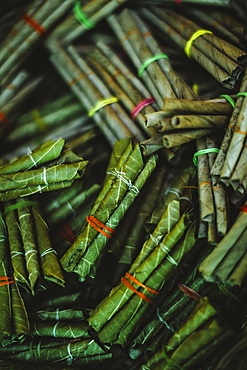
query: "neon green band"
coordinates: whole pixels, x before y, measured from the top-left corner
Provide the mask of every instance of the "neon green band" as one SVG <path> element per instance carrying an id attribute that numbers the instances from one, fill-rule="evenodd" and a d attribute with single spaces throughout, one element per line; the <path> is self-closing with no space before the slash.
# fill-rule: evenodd
<path id="1" fill-rule="evenodd" d="M 83 12 L 81 8 L 80 1 L 77 1 L 77 2 L 74 7 L 74 14 L 76 19 L 88 30 L 94 28 L 95 26 L 94 22 L 93 22 L 89 19 L 86 16 Z"/>
<path id="2" fill-rule="evenodd" d="M 194 153 L 193 158 L 193 162 L 196 167 L 198 165 L 197 158 L 200 155 L 210 153 L 218 153 L 219 151 L 219 149 L 217 148 L 210 148 L 206 149 L 200 150 L 198 152 Z"/>
<path id="3" fill-rule="evenodd" d="M 141 67 L 138 72 L 138 76 L 141 77 L 143 72 L 148 66 L 150 64 L 154 61 L 164 58 L 168 60 L 169 60 L 168 56 L 165 54 L 158 54 L 158 55 L 151 57 L 146 60 Z"/>
<path id="4" fill-rule="evenodd" d="M 223 94 L 225 95 L 220 95 L 220 97 L 222 97 L 226 99 L 232 106 L 234 109 L 235 103 L 235 102 L 229 95 Z"/>
<path id="5" fill-rule="evenodd" d="M 243 92 L 241 93 L 242 92 L 235 94 L 238 96 L 247 96 L 247 92 Z"/>

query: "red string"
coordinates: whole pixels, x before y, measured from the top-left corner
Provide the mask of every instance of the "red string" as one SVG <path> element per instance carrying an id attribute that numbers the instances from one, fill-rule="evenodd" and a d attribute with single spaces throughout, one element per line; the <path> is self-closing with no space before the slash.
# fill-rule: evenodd
<path id="1" fill-rule="evenodd" d="M 27 14 L 24 14 L 22 18 L 22 20 L 28 24 L 30 26 L 40 35 L 44 34 L 46 32 L 45 28 L 44 28 L 37 22 L 31 17 Z"/>
<path id="2" fill-rule="evenodd" d="M 240 206 L 240 211 L 243 212 L 247 213 L 247 204 L 243 206 L 241 208 Z"/>
<path id="3" fill-rule="evenodd" d="M 0 276 L 0 286 L 3 286 L 11 283 L 15 283 L 14 279 L 13 278 L 13 277 L 2 276 L 1 278 Z"/>
<path id="4" fill-rule="evenodd" d="M 98 231 L 105 236 L 109 238 L 110 238 L 113 236 L 111 235 L 114 231 L 115 230 L 106 226 L 101 222 L 98 220 L 93 216 L 87 216 L 86 219 L 89 224 Z"/>
<path id="5" fill-rule="evenodd" d="M 10 124 L 10 123 L 5 114 L 3 113 L 5 112 L 0 111 L 0 121 L 2 121 L 3 122 L 5 126 L 9 126 Z"/>
<path id="6" fill-rule="evenodd" d="M 198 301 L 201 299 L 201 296 L 194 290 L 190 288 L 184 284 L 180 283 L 181 284 L 178 284 L 179 289 L 190 297 Z"/>
<path id="7" fill-rule="evenodd" d="M 59 233 L 67 240 L 72 244 L 73 244 L 76 239 L 76 237 L 73 231 L 68 223 L 65 223 L 63 226 L 63 227 L 65 231 L 60 230 Z"/>
<path id="8" fill-rule="evenodd" d="M 174 3 L 181 4 L 182 2 L 182 0 L 173 0 L 176 2 Z"/>
<path id="9" fill-rule="evenodd" d="M 149 98 L 141 102 L 132 110 L 131 114 L 132 118 L 135 118 L 140 111 L 146 106 L 155 102 L 155 100 L 152 96 L 151 98 Z"/>
<path id="10" fill-rule="evenodd" d="M 132 291 L 136 294 L 142 299 L 149 303 L 153 303 L 153 301 L 144 294 L 135 289 L 129 281 L 124 278 L 126 277 L 122 277 L 120 281 L 124 284 Z M 127 277 L 138 285 L 144 288 L 150 292 L 153 293 L 158 294 L 159 292 L 152 289 L 146 286 L 137 279 L 128 273 L 126 273 L 125 276 Z"/>

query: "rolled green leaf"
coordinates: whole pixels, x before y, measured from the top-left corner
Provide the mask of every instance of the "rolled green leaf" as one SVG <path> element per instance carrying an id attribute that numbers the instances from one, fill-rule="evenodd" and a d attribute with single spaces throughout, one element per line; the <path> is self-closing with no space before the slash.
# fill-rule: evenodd
<path id="1" fill-rule="evenodd" d="M 203 297 L 197 305 L 193 311 L 184 324 L 179 330 L 178 332 L 174 334 L 172 338 L 169 341 L 166 347 L 166 351 L 169 352 L 174 350 L 179 347 L 180 344 L 192 333 L 204 323 L 208 321 L 209 319 L 214 317 L 219 311 L 213 307 L 209 302 L 208 297 Z"/>
<path id="2" fill-rule="evenodd" d="M 33 324 L 32 331 L 32 335 L 37 336 L 41 336 L 41 337 L 45 336 L 59 338 L 76 338 L 85 339 L 90 338 L 89 333 L 88 335 L 89 326 L 85 323 L 79 322 L 81 323 L 73 322 L 65 322 L 55 321 L 45 322 L 41 321 L 43 322 L 34 322 Z"/>
<path id="3" fill-rule="evenodd" d="M 168 254 L 168 253 L 176 244 L 182 236 L 189 222 L 188 215 L 184 214 L 177 223 L 170 233 L 168 233 L 154 250 L 134 271 L 134 276 L 141 282 L 146 283 L 153 272 Z M 90 314 L 89 322 L 97 331 L 103 327 L 126 303 L 129 299 L 133 296 L 134 292 L 128 288 L 125 284 L 121 283 L 113 289 L 110 293 Z M 163 282 L 163 276 L 159 276 L 155 281 L 155 285 L 150 288 L 154 289 L 159 289 Z M 146 304 L 140 297 L 135 296 L 139 307 L 140 302 Z M 148 291 L 144 291 L 148 298 L 154 294 Z M 109 332 L 105 332 L 106 336 L 114 333 L 112 327 Z M 127 317 L 133 310 L 126 312 Z M 121 326 L 120 320 L 117 324 Z"/>
<path id="4" fill-rule="evenodd" d="M 19 198 L 16 201 L 16 205 L 21 206 L 17 210 L 20 228 L 20 231 L 23 244 L 24 255 L 26 263 L 26 267 L 28 274 L 28 278 L 32 293 L 33 295 L 40 275 L 40 271 L 38 257 L 38 252 L 36 244 L 34 227 L 32 214 L 30 209 L 31 208 L 23 204 L 22 206 L 23 200 Z"/>
<path id="5" fill-rule="evenodd" d="M 60 139 L 57 141 L 50 140 L 40 146 L 31 152 L 5 165 L 0 167 L 0 174 L 7 174 L 24 171 L 30 170 L 31 168 L 39 166 L 58 157 L 61 153 L 62 149 L 63 149 L 65 140 L 64 139 Z"/>
<path id="6" fill-rule="evenodd" d="M 5 216 L 6 224 L 8 232 L 8 237 L 10 252 L 11 262 L 13 270 L 13 275 L 16 282 L 20 284 L 26 289 L 30 291 L 31 289 L 30 284 L 28 279 L 28 275 L 26 267 L 23 244 L 20 232 L 20 226 L 18 221 L 17 210 L 9 210 Z M 5 202 L 5 212 L 9 206 L 13 205 L 13 202 Z"/>
<path id="7" fill-rule="evenodd" d="M 1 304 L 0 317 L 0 343 L 5 338 L 11 336 L 12 332 L 11 318 L 12 314 L 11 303 L 11 293 L 10 286 L 11 284 L 2 285 L 0 280 L 0 300 Z M 7 252 L 6 248 L 7 240 L 7 232 L 4 220 L 2 215 L 0 212 L 0 277 L 10 277 L 11 272 L 10 271 L 10 267 L 9 262 L 7 258 Z"/>
<path id="8" fill-rule="evenodd" d="M 116 227 L 127 209 L 139 192 L 139 188 L 142 188 L 147 178 L 154 168 L 155 164 L 154 158 L 148 160 L 145 172 L 146 174 L 142 176 L 142 170 L 144 166 L 144 162 L 139 145 L 136 145 L 132 151 L 132 144 L 130 143 L 116 166 L 115 172 L 111 171 L 111 175 L 106 182 L 103 188 L 95 202 L 95 204 L 90 213 L 94 217 L 106 226 L 112 229 Z M 77 271 L 83 280 L 90 270 L 92 264 L 99 254 L 97 251 L 102 249 L 106 243 L 106 237 L 102 235 L 88 223 L 86 223 L 77 239 L 61 259 L 61 263 L 67 272 Z M 86 273 L 82 271 L 78 264 L 87 252 L 88 248 L 92 249 L 89 253 L 94 253 L 88 266 L 86 266 Z M 97 243 L 94 248 L 90 248 L 91 244 L 96 237 L 101 241 Z M 127 194 L 126 200 L 123 206 L 121 202 Z M 126 147 L 125 141 L 123 146 Z M 134 182 L 136 179 L 137 183 Z"/>
<path id="9" fill-rule="evenodd" d="M 154 156 L 151 156 L 148 160 L 143 169 L 139 175 L 133 183 L 133 192 L 130 187 L 130 189 L 124 197 L 118 207 L 114 211 L 108 220 L 105 224 L 106 226 L 114 229 L 115 230 L 122 218 L 141 190 L 146 181 L 154 169 L 156 165 L 156 160 Z M 90 273 L 90 271 L 92 266 L 98 258 L 99 254 L 104 247 L 108 238 L 100 233 L 98 234 L 92 243 L 79 262 L 74 270 L 75 272 L 79 273 L 81 281 Z"/>
<path id="10" fill-rule="evenodd" d="M 14 330 L 13 339 L 23 340 L 29 333 L 30 335 L 30 325 L 28 316 L 24 301 L 23 300 L 21 295 L 17 284 L 11 284 L 11 288 L 12 310 L 12 319 Z"/>
<path id="11" fill-rule="evenodd" d="M 48 225 L 46 223 L 41 214 L 41 210 L 39 205 L 34 205 L 32 208 L 32 214 L 34 219 L 34 223 L 35 231 L 36 235 L 37 247 L 39 254 L 41 265 L 42 272 L 45 279 L 56 283 L 62 286 L 65 286 L 65 282 L 61 268 L 55 251 L 52 247 L 49 235 Z"/>

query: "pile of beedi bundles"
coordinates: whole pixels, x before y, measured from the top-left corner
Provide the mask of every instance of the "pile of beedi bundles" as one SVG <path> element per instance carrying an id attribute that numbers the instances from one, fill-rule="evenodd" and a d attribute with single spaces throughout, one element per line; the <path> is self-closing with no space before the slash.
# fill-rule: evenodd
<path id="1" fill-rule="evenodd" d="M 204 370 L 245 369 L 247 348 L 246 314 L 247 268 L 247 45 L 247 2 L 243 0 L 104 0 L 12 0 L 7 2 L 0 0 L 0 70 L 1 88 L 0 111 L 0 369 L 51 370 L 59 369 L 112 370 L 120 369 L 139 370 L 200 369 Z"/>

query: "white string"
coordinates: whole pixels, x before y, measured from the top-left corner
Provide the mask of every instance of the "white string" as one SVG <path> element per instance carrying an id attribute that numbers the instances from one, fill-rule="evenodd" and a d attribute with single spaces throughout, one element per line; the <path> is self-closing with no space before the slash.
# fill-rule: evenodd
<path id="1" fill-rule="evenodd" d="M 70 346 L 71 348 L 71 343 L 68 343 L 67 348 L 69 356 L 69 358 L 67 358 L 67 361 L 68 365 L 72 365 L 73 361 L 73 357 L 71 353 Z"/>
<path id="2" fill-rule="evenodd" d="M 154 243 L 156 245 L 158 245 L 163 236 L 161 235 L 156 238 L 151 234 L 149 235 L 151 239 Z"/>
<path id="3" fill-rule="evenodd" d="M 41 257 L 45 256 L 46 254 L 53 253 L 57 254 L 57 253 L 53 248 L 49 248 L 43 252 L 40 256 Z"/>
<path id="4" fill-rule="evenodd" d="M 47 174 L 46 167 L 44 167 L 43 170 L 43 176 L 45 185 L 49 185 L 47 181 Z"/>
<path id="5" fill-rule="evenodd" d="M 59 321 L 59 308 L 57 308 L 56 311 L 56 320 Z"/>
<path id="6" fill-rule="evenodd" d="M 41 185 L 38 185 L 38 190 L 41 194 L 42 192 L 42 191 L 45 187 L 42 188 Z"/>
<path id="7" fill-rule="evenodd" d="M 159 308 L 157 308 L 157 316 L 160 321 L 170 330 L 174 333 L 176 332 L 162 317 L 159 312 Z"/>
<path id="8" fill-rule="evenodd" d="M 18 256 L 19 255 L 24 255 L 24 252 L 15 251 L 11 251 L 13 252 L 10 252 L 11 256 L 11 259 Z"/>
<path id="9" fill-rule="evenodd" d="M 30 253 L 37 253 L 37 250 L 30 250 L 26 252 L 25 255 L 26 256 Z"/>
<path id="10" fill-rule="evenodd" d="M 33 163 L 36 168 L 37 166 L 37 164 L 34 159 L 32 155 L 32 152 L 29 147 L 27 154 L 29 156 Z"/>
<path id="11" fill-rule="evenodd" d="M 166 257 L 168 261 L 177 266 L 178 264 L 173 257 L 172 257 L 168 254 Z"/>
<path id="12" fill-rule="evenodd" d="M 179 189 L 174 188 L 170 188 L 166 190 L 165 195 L 167 195 L 169 193 L 173 193 L 177 195 L 179 199 L 179 197 L 183 194 L 182 193 Z"/>
<path id="13" fill-rule="evenodd" d="M 170 249 L 166 246 L 162 244 L 161 243 L 161 248 L 164 252 L 169 253 L 170 251 Z"/>
<path id="14" fill-rule="evenodd" d="M 183 196 L 178 199 L 180 200 L 182 199 L 187 200 L 191 205 L 193 203 L 191 199 L 189 197 Z"/>
<path id="15" fill-rule="evenodd" d="M 134 185 L 132 183 L 130 179 L 126 179 L 125 177 L 121 176 L 126 174 L 123 172 L 117 171 L 119 170 L 114 169 L 113 171 L 109 172 L 106 173 L 112 175 L 113 175 L 120 179 L 122 181 L 128 186 L 129 190 L 135 193 L 135 194 L 139 194 L 139 192 L 138 188 Z"/>
<path id="16" fill-rule="evenodd" d="M 73 214 L 75 211 L 72 206 L 70 202 L 67 202 L 68 207 L 72 210 Z"/>
<path id="17" fill-rule="evenodd" d="M 59 320 L 54 326 L 52 334 L 55 338 L 57 337 L 56 333 L 56 329 L 59 323 Z"/>

